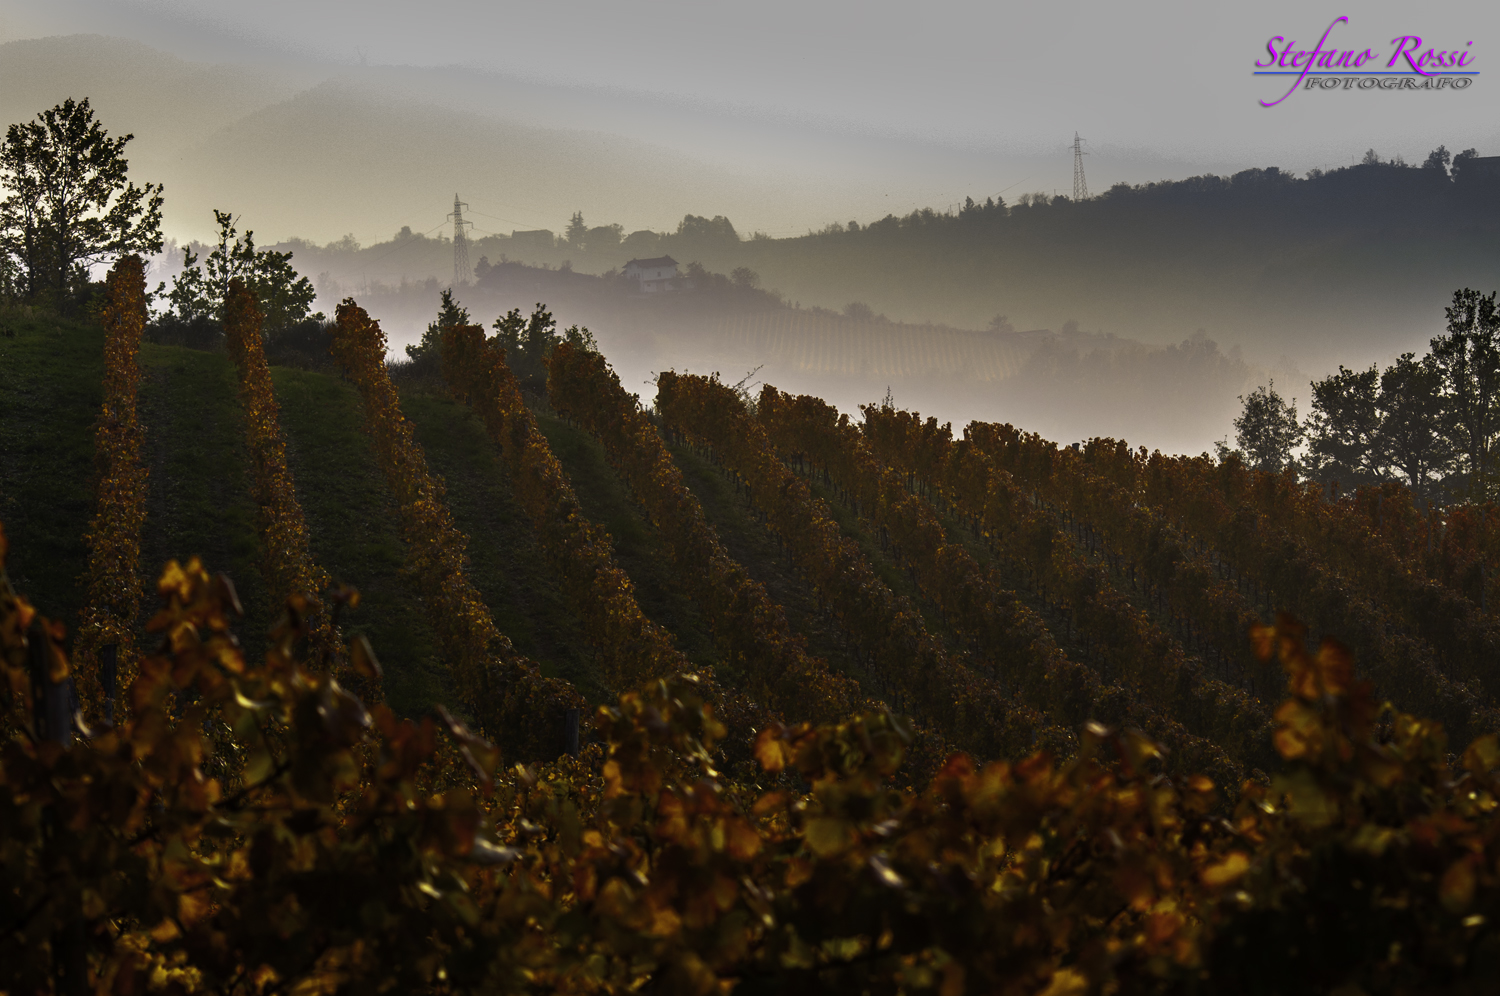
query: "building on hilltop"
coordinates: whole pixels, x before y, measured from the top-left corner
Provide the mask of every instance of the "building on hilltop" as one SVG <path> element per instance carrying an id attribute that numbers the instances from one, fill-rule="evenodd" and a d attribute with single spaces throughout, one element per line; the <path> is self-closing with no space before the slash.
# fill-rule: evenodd
<path id="1" fill-rule="evenodd" d="M 548 251 L 554 249 L 557 242 L 552 231 L 544 230 L 513 231 L 511 236 L 510 247 L 513 252 L 520 251 Z"/>
<path id="2" fill-rule="evenodd" d="M 622 275 L 626 278 L 639 281 L 639 290 L 644 293 L 664 292 L 677 289 L 678 263 L 669 256 L 663 256 L 649 259 L 633 259 L 626 263 L 622 269 Z"/>
<path id="3" fill-rule="evenodd" d="M 1500 179 L 1500 156 L 1492 156 L 1488 157 L 1473 157 L 1466 160 L 1462 168 L 1462 175 L 1471 178 L 1483 177 L 1487 179 Z"/>

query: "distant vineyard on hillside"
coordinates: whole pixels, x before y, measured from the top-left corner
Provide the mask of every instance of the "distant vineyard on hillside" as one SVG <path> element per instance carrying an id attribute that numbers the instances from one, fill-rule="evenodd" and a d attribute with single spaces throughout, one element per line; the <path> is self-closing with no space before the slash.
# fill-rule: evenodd
<path id="1" fill-rule="evenodd" d="M 1010 334 L 862 321 L 836 316 L 797 310 L 729 315 L 710 323 L 706 333 L 724 346 L 777 367 L 808 374 L 879 380 L 929 376 L 957 378 L 987 383 L 1001 381 L 1016 374 L 1035 347 L 1035 342 Z"/>

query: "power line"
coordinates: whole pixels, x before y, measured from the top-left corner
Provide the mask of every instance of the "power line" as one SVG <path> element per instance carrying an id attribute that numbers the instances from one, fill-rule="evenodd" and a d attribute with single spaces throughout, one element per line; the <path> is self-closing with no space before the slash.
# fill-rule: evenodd
<path id="1" fill-rule="evenodd" d="M 452 285 L 455 289 L 472 274 L 468 251 L 468 242 L 465 231 L 465 224 L 472 226 L 472 222 L 465 222 L 462 216 L 462 209 L 468 205 L 460 201 L 456 192 L 454 198 L 454 210 L 449 216 L 454 222 L 454 275 Z"/>
<path id="2" fill-rule="evenodd" d="M 476 215 L 500 221 L 507 222 L 514 225 L 526 225 L 531 223 L 518 220 L 489 215 L 482 212 L 470 210 L 470 213 Z"/>
<path id="3" fill-rule="evenodd" d="M 1089 198 L 1085 176 L 1082 157 L 1084 153 L 1081 147 L 1081 140 L 1076 130 L 1073 146 L 1074 160 L 1073 199 L 1075 203 Z"/>
<path id="4" fill-rule="evenodd" d="M 380 255 L 368 261 L 365 265 L 370 265 L 383 259 L 402 248 L 427 236 L 448 224 L 446 217 L 442 222 L 423 233 L 414 234 Z"/>

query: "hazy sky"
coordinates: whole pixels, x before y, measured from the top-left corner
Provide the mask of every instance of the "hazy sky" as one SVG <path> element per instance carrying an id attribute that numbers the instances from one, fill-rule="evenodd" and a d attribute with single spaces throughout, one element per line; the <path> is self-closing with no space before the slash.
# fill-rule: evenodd
<path id="1" fill-rule="evenodd" d="M 611 132 L 752 172 L 799 195 L 759 218 L 739 204 L 737 224 L 783 234 L 845 216 L 869 217 L 926 205 L 944 208 L 971 193 L 1071 189 L 1070 141 L 1075 130 L 1087 140 L 1090 187 L 1276 164 L 1296 171 L 1348 164 L 1369 148 L 1419 161 L 1437 143 L 1500 155 L 1500 62 L 1500 6 L 1490 2 L 1326 4 L 1275 0 L 1253 4 L 1061 2 L 1044 3 L 863 3 L 780 0 L 726 4 L 592 0 L 548 3 L 295 0 L 0 0 L 0 41 L 85 31 L 139 40 L 186 59 L 272 66 L 307 80 L 380 67 L 424 68 L 420 86 L 454 104 L 468 98 L 512 120 Z M 1288 80 L 1250 75 L 1273 35 L 1310 49 L 1341 14 L 1326 44 L 1388 53 L 1398 36 L 1415 35 L 1443 50 L 1467 48 L 1480 75 L 1464 92 L 1300 92 L 1269 110 L 1257 101 L 1282 95 Z M 670 227 L 677 218 L 621 218 L 628 226 Z M 558 228 L 564 217 L 534 220 Z"/>
<path id="2" fill-rule="evenodd" d="M 1500 6 L 1486 2 L 1412 4 L 1408 2 L 1206 4 L 1202 2 L 902 3 L 766 0 L 756 3 L 574 1 L 551 3 L 341 0 L 48 0 L 41 2 L 4 1 L 0 31 L 9 38 L 85 30 L 137 38 L 186 56 L 263 58 L 272 55 L 329 63 L 472 67 L 550 83 L 638 92 L 706 106 L 866 132 L 1028 152 L 1049 150 L 1079 130 L 1096 144 L 1208 161 L 1274 153 L 1347 161 L 1355 144 L 1381 143 L 1414 153 L 1424 142 L 1462 130 L 1492 135 L 1500 93 L 1481 79 L 1465 94 L 1303 94 L 1269 111 L 1256 105 L 1280 83 L 1249 76 L 1275 34 L 1311 46 L 1337 15 L 1351 18 L 1329 36 L 1329 45 L 1389 50 L 1391 38 L 1413 34 L 1445 49 L 1473 43 L 1475 65 L 1484 70 L 1491 45 L 1500 52 Z"/>
<path id="3" fill-rule="evenodd" d="M 482 227 L 562 229 L 575 209 L 592 222 L 670 231 L 686 213 L 728 215 L 742 234 L 794 235 L 829 223 L 959 205 L 966 195 L 1072 192 L 1072 135 L 1084 136 L 1090 189 L 1275 165 L 1298 173 L 1356 163 L 1367 148 L 1418 163 L 1438 144 L 1500 156 L 1500 5 L 1493 1 L 1340 3 L 1270 0 L 1253 3 L 1156 2 L 861 2 L 790 0 L 727 3 L 572 0 L 526 3 L 454 0 L 0 0 L 0 42 L 24 41 L 0 67 L 0 109 L 15 122 L 67 96 L 89 95 L 114 134 L 133 130 L 132 171 L 167 185 L 166 231 L 177 238 L 208 238 L 215 206 L 239 211 L 264 242 L 297 235 L 322 243 L 352 232 L 366 246 L 404 226 L 437 232 L 458 190 Z M 1421 50 L 1466 51 L 1471 84 L 1464 89 L 1297 91 L 1276 107 L 1260 106 L 1286 92 L 1288 77 L 1252 75 L 1273 37 L 1277 48 L 1312 49 L 1327 32 L 1326 48 L 1372 52 L 1383 70 L 1400 37 L 1421 37 Z M 1190 330 L 1163 329 L 1159 338 L 1175 341 Z"/>

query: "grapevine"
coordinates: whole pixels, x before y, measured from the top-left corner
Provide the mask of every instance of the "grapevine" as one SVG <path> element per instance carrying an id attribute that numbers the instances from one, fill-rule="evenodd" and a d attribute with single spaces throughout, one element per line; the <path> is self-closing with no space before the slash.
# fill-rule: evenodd
<path id="1" fill-rule="evenodd" d="M 1081 630 L 1094 635 L 1093 648 L 1120 676 L 1111 684 L 1086 664 L 1071 660 L 1056 646 L 1041 619 L 1019 602 L 994 571 L 984 571 L 962 546 L 948 542 L 944 528 L 925 501 L 909 493 L 903 474 L 879 464 L 856 426 L 815 397 L 792 398 L 767 385 L 756 409 L 774 444 L 785 455 L 805 454 L 832 480 L 843 484 L 858 512 L 880 527 L 899 559 L 910 564 L 920 587 L 944 616 L 1005 679 L 1056 720 L 1076 726 L 1091 718 L 1132 721 L 1225 777 L 1243 778 L 1241 763 L 1268 764 L 1264 745 L 1269 721 L 1247 698 L 1188 672 L 1180 651 L 1091 571 L 1080 568 L 1070 548 L 1047 519 L 1025 513 L 1008 487 L 1008 476 L 996 476 L 981 466 L 948 466 L 952 456 L 945 448 L 931 451 L 931 460 L 943 468 L 935 476 L 945 487 L 954 481 L 983 496 L 977 506 L 960 505 L 979 517 L 986 534 L 1014 559 L 1026 558 L 1039 580 L 1075 612 Z M 1087 688 L 1087 696 L 1059 697 L 1058 688 Z"/>
<path id="2" fill-rule="evenodd" d="M 658 432 L 600 354 L 562 342 L 548 358 L 548 392 L 553 405 L 601 439 L 609 455 L 665 541 L 676 566 L 711 621 L 721 657 L 744 676 L 745 691 L 785 715 L 830 721 L 848 715 L 860 702 L 859 686 L 851 679 L 830 674 L 824 661 L 807 655 L 802 640 L 793 633 L 782 608 L 771 600 L 763 587 L 727 554 L 704 515 L 701 506 L 685 485 Z"/>
<path id="3" fill-rule="evenodd" d="M 116 657 L 114 687 L 127 688 L 138 667 L 134 630 L 141 605 L 142 587 L 138 576 L 141 532 L 146 516 L 147 469 L 141 461 L 143 432 L 137 417 L 138 355 L 146 318 L 144 262 L 137 255 L 123 255 L 107 275 L 100 321 L 105 333 L 103 405 L 95 431 L 95 456 L 100 475 L 96 490 L 96 511 L 86 536 L 89 552 L 86 605 L 81 615 L 75 655 L 79 666 L 75 670 L 81 699 L 95 716 L 113 708 L 114 688 L 105 687 L 101 670 L 109 646 Z"/>
<path id="4" fill-rule="evenodd" d="M 1101 445 L 1090 448 L 1089 456 L 1100 475 L 1134 488 L 1140 502 L 1187 535 L 1196 538 L 1237 584 L 1246 586 L 1269 614 L 1274 603 L 1298 605 L 1314 625 L 1347 641 L 1368 673 L 1392 699 L 1440 720 L 1458 735 L 1476 735 L 1500 728 L 1500 714 L 1474 679 L 1446 673 L 1432 647 L 1419 636 L 1403 630 L 1365 587 L 1358 587 L 1279 523 L 1299 502 L 1318 500 L 1316 486 L 1299 485 L 1284 476 L 1251 470 L 1235 459 L 1219 464 L 1207 457 L 1168 457 Z M 979 437 L 998 463 L 1033 481 L 1051 473 L 1054 462 L 1072 460 L 1052 445 L 1006 426 Z"/>
<path id="5" fill-rule="evenodd" d="M 451 665 L 464 706 L 488 733 L 512 751 L 527 756 L 554 756 L 564 709 L 580 707 L 582 699 L 567 682 L 543 677 L 535 664 L 518 653 L 497 627 L 466 572 L 465 539 L 454 525 L 440 483 L 432 477 L 411 426 L 400 411 L 398 395 L 384 364 L 386 341 L 380 326 L 350 298 L 338 307 L 333 333 L 333 352 L 358 388 L 376 455 L 399 507 L 409 568 L 419 583 L 431 622 Z"/>
<path id="6" fill-rule="evenodd" d="M 880 580 L 854 542 L 844 537 L 821 503 L 814 500 L 806 484 L 786 469 L 771 448 L 764 429 L 745 409 L 732 389 L 716 380 L 667 372 L 658 377 L 657 407 L 669 428 L 709 445 L 750 488 L 756 501 L 804 574 L 854 643 L 869 676 L 865 687 L 873 687 L 897 706 L 982 756 L 1013 756 L 1039 738 L 1068 750 L 1070 734 L 1046 723 L 1039 713 L 1003 690 L 999 682 L 952 661 L 940 643 L 929 634 L 916 608 L 898 597 Z M 1087 690 L 1066 689 L 1063 694 L 1086 695 Z"/>
<path id="7" fill-rule="evenodd" d="M 1159 774 L 1160 745 L 1091 723 L 1065 763 L 1044 752 L 982 766 L 959 754 L 914 792 L 892 785 L 908 750 L 906 732 L 887 716 L 868 714 L 814 727 L 769 725 L 752 734 L 757 770 L 740 777 L 717 771 L 710 758 L 727 731 L 690 678 L 676 676 L 624 694 L 594 716 L 600 744 L 554 764 L 500 767 L 497 752 L 442 711 L 415 724 L 363 703 L 292 653 L 307 633 L 284 620 L 263 663 L 245 660 L 232 636 L 233 592 L 196 563 L 167 565 L 157 586 L 164 603 L 149 628 L 162 638 L 127 691 L 135 707 L 114 732 L 64 749 L 34 743 L 8 725 L 0 789 L 0 837 L 11 915 L 0 937 L 0 977 L 10 992 L 64 992 L 73 978 L 118 995 L 381 990 L 454 993 L 711 993 L 752 986 L 778 992 L 1259 993 L 1302 979 L 1308 991 L 1481 992 L 1492 983 L 1500 891 L 1500 741 L 1477 739 L 1454 760 L 1431 722 L 1381 711 L 1344 650 L 1332 642 L 1309 654 L 1304 631 L 1288 619 L 1253 634 L 1259 653 L 1279 656 L 1289 678 L 1273 741 L 1286 770 L 1271 786 L 1249 785 L 1227 819 L 1211 819 L 1219 791 L 1207 777 Z M 0 661 L 5 687 L 26 693 L 35 610 L 8 585 L 0 530 Z M 233 792 L 207 774 L 224 748 L 245 756 L 246 783 Z M 221 721 L 233 739 L 217 744 L 204 729 Z M 65 672 L 68 659 L 55 639 L 44 648 Z"/>
<path id="8" fill-rule="evenodd" d="M 497 342 L 487 341 L 480 326 L 458 326 L 445 331 L 442 345 L 444 378 L 474 406 L 511 471 L 517 499 L 530 517 L 553 568 L 559 574 L 603 666 L 606 683 L 616 691 L 690 667 L 668 633 L 645 616 L 635 599 L 633 582 L 614 560 L 609 533 L 587 519 L 561 466 L 542 435 Z"/>
<path id="9" fill-rule="evenodd" d="M 239 277 L 230 282 L 224 305 L 225 345 L 239 372 L 241 404 L 253 473 L 252 495 L 258 510 L 258 524 L 263 552 L 262 570 L 268 590 L 277 602 L 292 605 L 306 619 L 315 659 L 327 667 L 338 662 L 340 640 L 321 595 L 331 587 L 328 575 L 311 557 L 307 524 L 286 459 L 286 443 L 279 424 L 279 413 L 262 344 L 262 315 L 250 290 Z"/>

